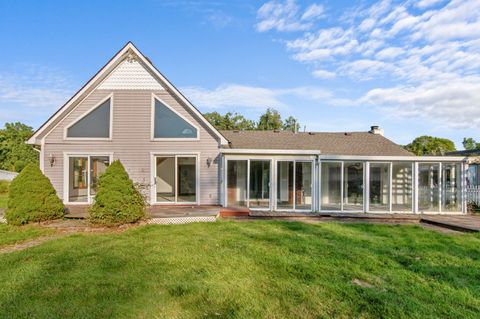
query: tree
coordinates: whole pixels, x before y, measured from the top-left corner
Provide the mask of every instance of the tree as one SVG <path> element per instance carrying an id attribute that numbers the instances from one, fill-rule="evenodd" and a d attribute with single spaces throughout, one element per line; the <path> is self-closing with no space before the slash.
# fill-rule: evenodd
<path id="1" fill-rule="evenodd" d="M 288 118 L 284 120 L 283 125 L 283 130 L 289 130 L 294 132 L 298 132 L 300 124 L 299 123 L 297 119 L 292 116 L 289 116 Z"/>
<path id="2" fill-rule="evenodd" d="M 260 130 L 278 130 L 283 128 L 283 124 L 281 118 L 281 116 L 278 111 L 272 108 L 268 108 L 265 113 L 261 115 L 258 124 L 257 129 Z"/>
<path id="3" fill-rule="evenodd" d="M 445 138 L 440 138 L 429 136 L 421 136 L 416 138 L 409 144 L 404 148 L 418 156 L 429 155 L 443 155 L 447 152 L 454 151 L 456 150 L 454 143 L 450 140 Z"/>
<path id="4" fill-rule="evenodd" d="M 464 148 L 467 150 L 471 150 L 478 149 L 480 148 L 480 143 L 477 143 L 474 139 L 470 137 L 471 138 L 464 138 L 462 143 Z"/>
<path id="5" fill-rule="evenodd" d="M 5 216 L 9 224 L 18 225 L 25 224 L 31 222 L 37 222 L 62 218 L 64 213 L 64 207 L 49 179 L 43 174 L 37 164 L 29 163 L 11 183 L 9 190 L 8 207 Z"/>
<path id="6" fill-rule="evenodd" d="M 99 178 L 98 185 L 98 190 L 95 199 L 95 203 L 89 208 L 90 219 L 92 223 L 100 224 L 110 226 L 136 222 L 144 216 L 146 202 L 143 196 L 135 187 L 133 182 L 130 178 L 124 167 L 118 159 L 111 164 Z"/>
<path id="7" fill-rule="evenodd" d="M 217 112 L 212 112 L 204 114 L 204 115 L 210 123 L 220 130 L 255 130 L 256 126 L 254 121 L 247 119 L 242 115 L 235 113 L 228 112 L 224 115 L 222 115 Z"/>
<path id="8" fill-rule="evenodd" d="M 33 134 L 33 130 L 31 127 L 19 122 L 14 123 L 6 123 L 4 129 L 0 129 L 0 169 L 19 172 L 30 163 L 38 164 L 38 152 L 35 151 L 32 146 L 25 143 L 29 137 Z"/>

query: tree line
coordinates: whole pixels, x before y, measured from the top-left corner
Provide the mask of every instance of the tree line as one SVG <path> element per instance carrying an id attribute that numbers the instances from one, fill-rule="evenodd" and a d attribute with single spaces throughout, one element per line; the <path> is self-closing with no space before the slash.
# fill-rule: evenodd
<path id="1" fill-rule="evenodd" d="M 268 108 L 264 113 L 260 115 L 258 121 L 251 120 L 238 113 L 227 112 L 223 115 L 217 112 L 204 113 L 204 115 L 210 123 L 220 130 L 287 130 L 296 132 L 300 129 L 300 124 L 297 119 L 292 116 L 290 116 L 283 120 L 279 112 L 272 108 Z"/>

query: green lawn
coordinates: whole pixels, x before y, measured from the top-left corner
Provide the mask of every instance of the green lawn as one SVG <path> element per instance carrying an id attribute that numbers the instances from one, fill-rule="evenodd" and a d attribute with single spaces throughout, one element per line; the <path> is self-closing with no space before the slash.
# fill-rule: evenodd
<path id="1" fill-rule="evenodd" d="M 53 230 L 32 226 L 27 226 L 17 227 L 4 224 L 0 224 L 0 248 L 4 246 L 13 244 L 53 233 Z M 4 257 L 0 256 L 0 260 Z"/>
<path id="2" fill-rule="evenodd" d="M 7 208 L 8 193 L 6 194 L 4 194 L 0 193 L 0 208 Z"/>
<path id="3" fill-rule="evenodd" d="M 225 222 L 169 226 L 144 226 L 121 233 L 75 235 L 47 242 L 37 247 L 0 256 L 0 317 L 11 318 L 293 318 L 440 318 L 478 318 L 480 311 L 480 235 L 447 235 L 425 230 L 416 226 L 398 226 L 330 223 L 312 224 L 258 221 L 254 222 Z M 363 283 L 358 286 L 351 281 Z"/>

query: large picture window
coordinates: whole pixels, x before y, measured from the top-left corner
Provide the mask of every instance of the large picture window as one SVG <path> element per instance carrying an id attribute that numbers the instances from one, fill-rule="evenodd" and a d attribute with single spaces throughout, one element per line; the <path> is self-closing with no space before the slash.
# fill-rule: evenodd
<path id="1" fill-rule="evenodd" d="M 69 127 L 67 129 L 67 138 L 110 138 L 110 129 L 111 103 L 111 99 L 109 98 L 94 109 L 82 118 Z"/>
<path id="2" fill-rule="evenodd" d="M 174 111 L 169 107 L 165 104 L 156 98 L 154 100 L 154 120 L 153 137 L 156 138 L 191 139 L 195 139 L 198 138 L 198 131 L 196 127 L 195 127 L 185 119 Z"/>

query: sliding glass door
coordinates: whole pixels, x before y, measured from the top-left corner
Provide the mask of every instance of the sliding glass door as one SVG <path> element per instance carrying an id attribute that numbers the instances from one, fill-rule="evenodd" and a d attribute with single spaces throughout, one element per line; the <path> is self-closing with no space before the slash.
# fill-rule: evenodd
<path id="1" fill-rule="evenodd" d="M 313 170 L 311 161 L 278 161 L 276 175 L 277 179 L 276 198 L 276 210 L 312 210 L 312 202 Z"/>
<path id="2" fill-rule="evenodd" d="M 249 187 L 249 208 L 270 208 L 270 160 L 250 160 Z"/>
<path id="3" fill-rule="evenodd" d="M 197 202 L 197 156 L 192 156 L 173 155 L 171 156 L 157 156 L 155 159 L 155 185 L 156 203 L 169 203 L 174 204 L 178 203 L 185 204 L 185 203 L 194 204 Z"/>
<path id="4" fill-rule="evenodd" d="M 68 156 L 68 203 L 83 203 L 87 204 L 92 202 L 96 194 L 98 186 L 98 179 L 110 164 L 110 156 L 91 156 L 88 155 L 84 156 Z"/>

